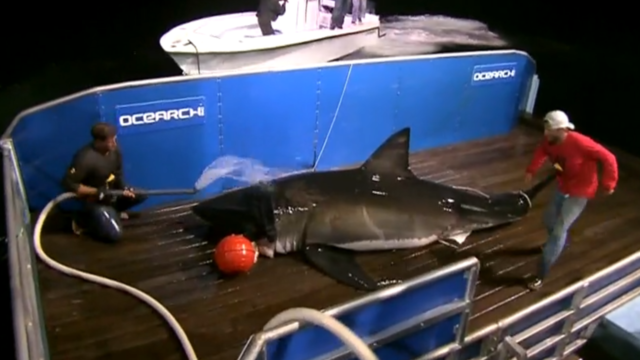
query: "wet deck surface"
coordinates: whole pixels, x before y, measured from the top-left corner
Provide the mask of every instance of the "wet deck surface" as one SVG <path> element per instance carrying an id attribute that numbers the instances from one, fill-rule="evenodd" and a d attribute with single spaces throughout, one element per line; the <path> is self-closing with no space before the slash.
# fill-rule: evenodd
<path id="1" fill-rule="evenodd" d="M 217 360 L 235 360 L 247 339 L 277 313 L 294 305 L 322 309 L 359 296 L 353 290 L 337 284 L 292 256 L 260 261 L 250 275 L 226 281 L 219 280 L 213 272 L 211 254 L 214 246 L 203 238 L 203 227 L 190 214 L 188 205 L 145 214 L 129 221 L 126 239 L 118 245 L 106 245 L 53 230 L 43 238 L 43 246 L 50 256 L 65 264 L 129 284 L 146 292 L 164 304 L 180 322 L 191 340 L 200 359 Z M 537 199 L 529 216 L 519 222 L 504 228 L 473 234 L 458 252 L 438 244 L 423 249 L 358 255 L 359 261 L 370 274 L 380 277 L 411 278 L 467 256 L 477 256 L 484 266 L 477 287 L 470 332 L 515 312 L 538 300 L 639 250 L 640 212 L 636 203 L 640 197 L 640 171 L 635 158 L 620 155 L 620 184 L 615 195 L 593 200 L 571 231 L 571 243 L 543 288 L 534 294 L 522 286 L 520 280 L 534 271 L 540 254 L 525 249 L 538 247 L 546 240 L 542 225 L 542 213 L 549 197 L 549 189 Z M 126 294 L 62 275 L 40 264 L 39 271 L 51 359 L 142 359 L 164 360 L 185 358 L 176 339 L 161 318 L 146 305 Z M 491 191 L 515 190 L 521 188 L 524 169 L 541 134 L 537 131 L 521 126 L 510 135 L 416 154 L 412 158 L 412 168 L 418 175 L 456 185 L 469 186 Z"/>

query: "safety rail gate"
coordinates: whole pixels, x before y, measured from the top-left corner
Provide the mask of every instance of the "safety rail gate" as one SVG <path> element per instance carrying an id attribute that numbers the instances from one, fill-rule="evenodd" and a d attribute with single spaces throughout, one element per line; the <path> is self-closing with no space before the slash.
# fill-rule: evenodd
<path id="1" fill-rule="evenodd" d="M 363 338 L 381 360 L 526 359 L 560 359 L 576 351 L 586 342 L 603 316 L 640 294 L 640 251 L 599 272 L 499 322 L 471 334 L 466 331 L 480 265 L 476 257 L 467 259 L 333 308 L 327 309 L 325 313 L 337 318 Z M 11 140 L 0 140 L 2 146 L 7 226 L 17 358 L 21 360 L 32 359 L 44 360 L 49 358 L 32 243 L 30 218 L 16 156 Z M 296 324 L 285 325 L 253 335 L 240 356 L 240 360 L 327 360 L 350 359 L 354 356 L 329 333 L 319 327 Z"/>
<path id="2" fill-rule="evenodd" d="M 479 263 L 474 257 L 419 277 L 405 284 L 382 290 L 347 304 L 325 310 L 326 314 L 336 317 L 363 339 L 374 351 L 381 360 L 423 360 L 546 359 L 561 359 L 573 353 L 586 342 L 604 315 L 640 294 L 640 253 L 636 253 L 617 263 L 497 323 L 486 327 L 469 335 L 465 334 Z M 353 359 L 353 355 L 325 330 L 319 327 L 289 324 L 254 335 L 245 348 L 240 360 L 338 360 Z"/>
<path id="3" fill-rule="evenodd" d="M 25 192 L 15 151 L 11 139 L 0 140 L 3 154 L 3 176 L 5 196 L 5 208 L 7 239 L 9 255 L 10 281 L 12 292 L 12 300 L 16 359 L 22 360 L 44 360 L 49 358 L 46 334 L 43 319 L 39 293 L 37 271 L 32 240 L 32 229 L 29 210 L 27 205 Z"/>

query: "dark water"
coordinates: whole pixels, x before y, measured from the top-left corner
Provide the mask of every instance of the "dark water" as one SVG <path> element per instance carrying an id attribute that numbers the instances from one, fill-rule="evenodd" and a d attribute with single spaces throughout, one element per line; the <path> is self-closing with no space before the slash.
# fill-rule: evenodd
<path id="1" fill-rule="evenodd" d="M 0 123 L 3 129 L 18 112 L 33 105 L 93 86 L 138 79 L 178 75 L 180 71 L 158 46 L 158 39 L 165 31 L 185 21 L 221 13 L 254 10 L 257 1 L 209 2 L 191 0 L 175 1 L 160 0 L 153 2 L 137 1 L 12 3 L 12 10 L 2 14 L 2 22 L 4 70 L 0 72 Z M 515 47 L 528 51 L 537 61 L 542 83 L 536 109 L 540 113 L 557 108 L 566 110 L 582 131 L 602 140 L 638 154 L 638 137 L 631 127 L 635 126 L 636 105 L 639 93 L 637 84 L 640 79 L 635 48 L 629 45 L 635 43 L 633 22 L 631 18 L 633 3 L 611 2 L 596 7 L 588 4 L 579 8 L 567 2 L 556 2 L 546 7 L 533 7 L 531 2 L 496 0 L 481 1 L 443 0 L 405 2 L 400 8 L 397 1 L 376 2 L 377 12 L 382 15 L 397 15 L 445 14 L 454 17 L 478 19 L 513 41 Z M 5 241 L 0 252 L 2 258 L 3 304 L 10 303 Z M 2 314 L 4 334 L 11 334 L 10 307 L 5 307 Z M 0 353 L 10 355 L 13 342 L 5 336 Z"/>

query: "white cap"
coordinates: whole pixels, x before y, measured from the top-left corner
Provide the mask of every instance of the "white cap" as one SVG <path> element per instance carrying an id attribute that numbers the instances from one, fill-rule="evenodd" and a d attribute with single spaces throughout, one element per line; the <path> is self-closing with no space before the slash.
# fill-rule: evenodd
<path id="1" fill-rule="evenodd" d="M 545 128 L 554 130 L 557 129 L 569 129 L 573 130 L 575 128 L 574 124 L 570 122 L 568 117 L 565 112 L 558 110 L 554 110 L 547 113 L 544 118 Z"/>

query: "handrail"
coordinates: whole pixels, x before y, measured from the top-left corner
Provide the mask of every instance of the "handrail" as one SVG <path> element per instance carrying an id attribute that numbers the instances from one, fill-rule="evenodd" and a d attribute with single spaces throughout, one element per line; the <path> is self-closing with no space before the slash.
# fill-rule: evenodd
<path id="1" fill-rule="evenodd" d="M 22 215 L 22 219 L 25 224 L 30 223 L 30 215 L 28 207 L 28 203 L 27 198 L 20 167 L 19 163 L 15 149 L 12 139 L 3 139 L 2 141 L 8 148 L 14 175 L 15 177 L 15 183 L 18 187 L 18 193 L 20 201 L 24 204 L 23 210 L 21 214 Z"/>
<path id="2" fill-rule="evenodd" d="M 420 277 L 415 278 L 407 282 L 395 285 L 379 290 L 355 300 L 326 309 L 325 314 L 333 317 L 337 317 L 352 310 L 362 307 L 371 303 L 390 298 L 424 283 L 433 282 L 452 274 L 479 265 L 479 260 L 473 256 L 455 263 L 444 267 Z M 265 338 L 271 340 L 277 339 L 288 335 L 298 330 L 302 325 L 298 323 L 289 323 L 273 329 L 268 330 L 264 332 Z"/>
<path id="3" fill-rule="evenodd" d="M 12 171 L 8 153 L 8 149 L 3 146 L 3 159 L 6 223 L 8 255 L 10 274 L 10 281 L 12 302 L 16 360 L 25 360 L 29 359 L 28 342 L 26 332 L 26 322 L 23 305 L 25 300 L 20 292 L 13 289 L 19 289 L 22 276 L 20 272 L 19 257 L 16 241 L 18 235 L 15 229 L 15 214 L 14 201 L 8 197 L 13 193 L 12 188 L 13 182 L 8 179 Z"/>
<path id="4" fill-rule="evenodd" d="M 596 273 L 581 281 L 561 290 L 530 306 L 518 312 L 503 320 L 480 329 L 470 335 L 465 341 L 465 345 L 471 344 L 476 341 L 489 335 L 497 330 L 506 328 L 514 324 L 525 317 L 559 300 L 571 295 L 584 286 L 588 286 L 590 283 L 616 271 L 634 261 L 640 260 L 640 251 L 639 251 L 616 263 Z"/>
<path id="5" fill-rule="evenodd" d="M 48 348 L 43 326 L 42 308 L 39 303 L 37 284 L 37 274 L 29 239 L 30 229 L 30 218 L 18 163 L 11 139 L 5 139 L 0 142 L 3 153 L 3 158 L 5 189 L 5 200 L 7 223 L 7 235 L 11 276 L 12 293 L 14 313 L 14 325 L 16 337 L 16 350 L 18 359 L 48 359 Z M 20 227 L 16 228 L 17 223 Z"/>
<path id="6" fill-rule="evenodd" d="M 467 270 L 478 269 L 480 264 L 479 260 L 473 256 L 449 265 L 415 278 L 409 281 L 378 290 L 360 298 L 327 309 L 322 313 L 328 316 L 336 318 L 348 312 L 365 306 L 374 302 L 379 302 L 424 284 L 432 283 L 450 275 Z M 266 329 L 253 335 L 246 344 L 239 358 L 245 360 L 250 360 L 255 359 L 257 355 L 264 347 L 268 342 L 282 338 L 295 332 L 301 328 L 302 324 L 299 322 L 290 322 L 270 329 Z M 473 297 L 475 282 L 478 273 L 474 271 L 472 275 L 469 279 L 469 283 L 467 289 L 465 296 L 468 300 Z M 464 337 L 463 333 L 458 340 L 462 343 Z M 464 326 L 461 330 L 465 330 Z"/>
<path id="7" fill-rule="evenodd" d="M 528 316 L 560 300 L 567 299 L 573 297 L 572 306 L 566 310 L 532 326 L 540 328 L 547 328 L 563 321 L 571 327 L 567 329 L 570 334 L 584 329 L 602 316 L 630 300 L 640 292 L 640 288 L 626 293 L 585 318 L 574 323 L 573 314 L 606 296 L 640 278 L 640 270 L 636 270 L 623 278 L 602 288 L 588 296 L 584 296 L 589 284 L 608 275 L 633 262 L 640 260 L 640 252 L 637 252 L 573 285 L 557 292 L 534 304 L 498 322 L 485 327 L 467 336 L 463 336 L 462 344 L 454 343 L 448 344 L 420 357 L 420 360 L 436 359 L 458 351 L 462 348 L 481 340 L 486 341 L 490 339 L 490 335 L 500 335 L 500 331 L 508 328 Z M 238 359 L 251 360 L 256 359 L 267 343 L 284 337 L 298 330 L 301 323 L 292 323 L 257 333 L 250 338 Z M 336 317 L 349 310 L 365 305 L 372 296 L 368 296 L 327 310 L 324 314 Z M 547 343 L 538 345 L 532 350 L 536 353 L 566 340 L 569 335 L 565 334 L 555 337 Z M 511 337 L 517 342 L 529 338 L 532 334 L 532 329 L 525 329 Z M 437 278 L 437 274 L 428 274 L 427 278 Z M 426 283 L 428 280 L 418 278 L 412 282 L 418 281 Z M 462 264 L 458 263 L 453 265 L 460 270 Z M 462 262 L 471 262 L 476 258 L 470 258 Z M 395 295 L 402 290 L 397 290 L 389 296 Z M 487 359 L 482 354 L 478 359 Z M 565 346 L 571 346 L 568 342 Z"/>

